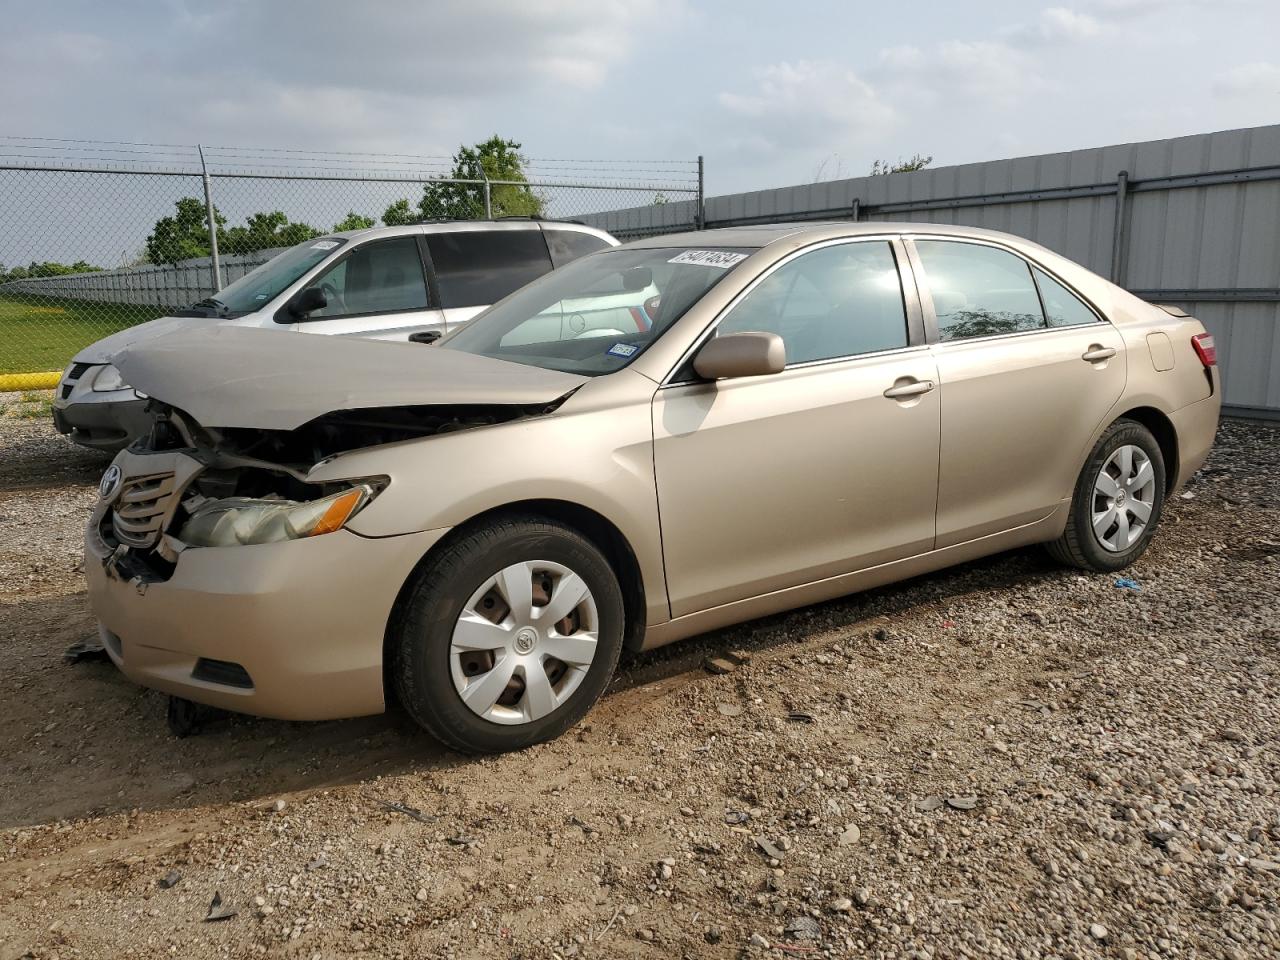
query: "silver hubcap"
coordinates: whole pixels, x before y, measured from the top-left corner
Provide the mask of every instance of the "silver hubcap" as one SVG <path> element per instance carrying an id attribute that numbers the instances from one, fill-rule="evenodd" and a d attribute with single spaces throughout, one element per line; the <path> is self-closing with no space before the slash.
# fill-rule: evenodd
<path id="1" fill-rule="evenodd" d="M 476 714 L 495 723 L 518 724 L 538 720 L 555 710 L 573 694 L 588 672 L 595 655 L 599 625 L 596 604 L 585 582 L 568 567 L 549 561 L 533 561 L 507 566 L 482 584 L 468 600 L 454 628 L 449 659 L 453 683 L 464 703 Z"/>
<path id="2" fill-rule="evenodd" d="M 1135 445 L 1126 445 L 1115 450 L 1101 468 L 1095 481 L 1093 494 L 1092 525 L 1096 539 L 1108 551 L 1121 552 L 1132 546 L 1143 534 L 1150 520 L 1156 493 L 1154 468 L 1143 450 Z"/>

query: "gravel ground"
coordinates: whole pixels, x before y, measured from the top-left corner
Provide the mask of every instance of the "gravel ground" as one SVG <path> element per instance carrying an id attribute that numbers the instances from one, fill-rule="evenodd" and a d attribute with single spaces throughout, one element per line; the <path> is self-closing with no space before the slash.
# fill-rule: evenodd
<path id="1" fill-rule="evenodd" d="M 1280 825 L 1276 649 L 1280 638 L 1280 430 L 1260 423 L 1225 422 L 1210 464 L 1169 507 L 1154 546 L 1130 572 L 1141 592 L 1115 588 L 1115 578 L 1057 569 L 1036 550 L 1016 551 L 939 574 L 709 635 L 630 660 L 588 721 L 556 743 L 481 761 L 447 753 L 414 732 L 403 716 L 309 725 L 226 717 L 187 741 L 166 734 L 163 697 L 129 686 L 106 663 L 63 664 L 60 652 L 91 629 L 77 569 L 79 529 L 102 459 L 74 451 L 39 421 L 0 417 L 0 641 L 9 655 L 0 720 L 0 960 L 28 957 L 951 957 L 1263 957 L 1280 955 Z M 745 663 L 724 676 L 702 670 L 703 658 L 736 650 Z M 216 893 L 229 917 L 206 922 Z"/>

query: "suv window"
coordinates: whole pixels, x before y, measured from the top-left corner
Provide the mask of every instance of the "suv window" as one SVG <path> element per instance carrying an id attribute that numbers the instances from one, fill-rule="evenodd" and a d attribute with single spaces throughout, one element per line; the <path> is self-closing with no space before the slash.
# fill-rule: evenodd
<path id="1" fill-rule="evenodd" d="M 883 241 L 862 241 L 826 247 L 803 255 L 776 269 L 746 295 L 720 323 L 717 333 L 760 331 L 777 333 L 785 341 L 788 364 L 838 358 L 908 346 L 907 320 L 898 270 L 890 243 Z"/>
<path id="2" fill-rule="evenodd" d="M 611 246 L 605 239 L 593 234 L 563 229 L 543 228 L 553 265 L 557 268 L 575 259 Z"/>
<path id="3" fill-rule="evenodd" d="M 1048 327 L 1063 327 L 1100 322 L 1094 312 L 1062 285 L 1040 269 L 1032 267 L 1040 293 L 1047 321 Z"/>
<path id="4" fill-rule="evenodd" d="M 358 246 L 307 286 L 322 289 L 329 301 L 325 307 L 311 312 L 307 319 L 316 320 L 347 316 L 388 313 L 426 309 L 429 303 L 422 262 L 415 237 L 410 235 L 374 241 Z"/>
<path id="5" fill-rule="evenodd" d="M 993 247 L 972 243 L 949 241 L 917 240 L 915 245 L 920 257 L 934 304 L 940 340 L 945 341 L 999 335 L 1044 328 L 1045 323 L 1038 294 L 1028 263 L 1015 255 Z"/>
<path id="6" fill-rule="evenodd" d="M 427 236 L 428 248 L 438 280 L 442 308 L 488 306 L 551 270 L 552 264 L 542 231 L 535 228 L 518 230 L 478 230 L 431 234 Z"/>

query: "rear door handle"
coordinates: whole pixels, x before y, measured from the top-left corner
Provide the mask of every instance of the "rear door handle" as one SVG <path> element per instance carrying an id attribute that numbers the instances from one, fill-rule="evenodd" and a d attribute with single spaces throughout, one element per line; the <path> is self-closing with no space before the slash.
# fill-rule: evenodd
<path id="1" fill-rule="evenodd" d="M 1106 360 L 1115 356 L 1117 352 L 1116 348 L 1097 346 L 1093 346 L 1082 355 L 1082 359 L 1088 362 L 1097 362 Z"/>
<path id="2" fill-rule="evenodd" d="M 935 387 L 934 381 L 926 380 L 896 385 L 884 391 L 883 396 L 892 399 L 903 399 L 921 395 L 932 391 Z"/>

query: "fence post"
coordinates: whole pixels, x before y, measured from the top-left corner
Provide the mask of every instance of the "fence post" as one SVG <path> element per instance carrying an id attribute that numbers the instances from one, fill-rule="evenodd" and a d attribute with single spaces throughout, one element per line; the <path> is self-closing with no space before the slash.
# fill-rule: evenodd
<path id="1" fill-rule="evenodd" d="M 696 230 L 706 229 L 705 204 L 704 179 L 704 155 L 697 155 L 697 193 L 696 216 Z"/>
<path id="2" fill-rule="evenodd" d="M 211 254 L 211 265 L 213 281 L 213 288 L 215 293 L 222 289 L 217 235 L 216 215 L 211 196 L 211 184 L 203 152 L 202 145 L 197 145 L 202 169 L 202 176 Z"/>
<path id="3" fill-rule="evenodd" d="M 1123 170 L 1118 173 L 1116 183 L 1116 200 L 1110 280 L 1118 285 L 1123 286 L 1122 281 L 1126 266 L 1127 226 L 1127 206 L 1128 172 Z"/>
<path id="4" fill-rule="evenodd" d="M 859 221 L 861 213 L 860 206 L 860 198 L 855 197 L 851 203 L 851 220 L 855 222 Z"/>
<path id="5" fill-rule="evenodd" d="M 484 218 L 487 220 L 493 220 L 492 205 L 491 184 L 486 172 L 482 170 L 482 175 L 484 179 L 483 188 Z"/>

